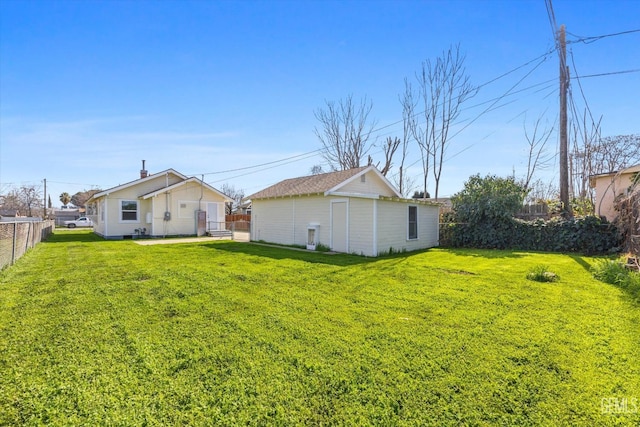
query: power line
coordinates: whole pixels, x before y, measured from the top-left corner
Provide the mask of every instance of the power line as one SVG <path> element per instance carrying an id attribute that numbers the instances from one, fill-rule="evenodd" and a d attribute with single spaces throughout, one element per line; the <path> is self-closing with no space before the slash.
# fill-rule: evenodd
<path id="1" fill-rule="evenodd" d="M 587 110 L 593 124 L 595 121 L 584 92 L 580 79 L 576 79 L 577 83 L 578 81 L 578 86 L 583 99 Z M 577 71 L 576 67 L 573 52 L 571 48 L 570 53 L 571 59 L 574 70 L 577 75 Z M 573 96 L 572 98 L 572 103 L 573 101 Z"/>
<path id="2" fill-rule="evenodd" d="M 545 5 L 548 17 L 552 32 L 553 37 L 556 42 L 556 48 L 558 47 L 557 45 L 556 32 L 558 27 L 557 26 L 556 20 L 553 8 L 552 1 L 550 0 L 545 0 Z"/>
<path id="3" fill-rule="evenodd" d="M 581 76 L 576 75 L 575 78 L 577 79 L 588 78 L 615 75 L 633 73 L 640 72 L 640 69 L 629 69 L 631 70 L 626 70 L 611 72 L 594 74 Z"/>
<path id="4" fill-rule="evenodd" d="M 308 152 L 306 157 L 302 158 L 297 158 L 300 156 L 294 156 L 296 158 L 287 162 L 276 164 L 265 168 L 259 169 L 249 172 L 219 180 L 208 182 L 210 184 L 217 183 L 245 176 L 282 166 L 288 164 L 314 157 L 318 154 L 317 152 L 322 150 L 314 150 L 316 151 Z M 271 162 L 268 164 L 272 164 L 275 162 Z"/>
<path id="5" fill-rule="evenodd" d="M 222 171 L 192 174 L 193 176 L 200 175 L 217 175 L 226 173 L 243 171 L 258 168 L 265 166 L 275 165 L 275 166 L 243 174 L 238 175 L 221 180 L 213 181 L 214 183 L 245 176 L 261 171 L 271 169 L 283 165 L 310 158 L 323 151 L 323 148 L 289 157 L 269 162 L 238 168 L 231 169 Z M 554 52 L 553 48 L 544 53 L 506 72 L 479 85 L 478 88 L 486 86 L 515 72 L 524 67 L 538 60 L 543 59 L 536 67 L 528 73 L 525 77 L 535 70 L 550 54 Z M 465 110 L 477 107 L 494 101 L 498 101 L 508 95 L 513 95 L 530 89 L 549 82 L 549 80 L 517 91 L 509 92 L 500 97 L 494 98 L 466 108 Z M 378 137 L 380 131 L 398 124 L 402 123 L 403 119 L 374 129 L 370 132 L 378 134 L 375 136 Z M 482 114 L 491 110 L 494 104 Z M 416 116 L 425 113 L 419 111 Z M 513 87 L 517 86 L 524 78 Z"/>
<path id="6" fill-rule="evenodd" d="M 293 156 L 277 160 L 260 164 L 244 167 L 232 169 L 221 171 L 204 173 L 192 174 L 193 175 L 213 175 L 226 173 L 252 169 L 264 166 L 283 162 L 289 160 L 306 156 L 313 154 L 315 155 L 324 149 L 317 149 L 312 151 Z"/>
<path id="7" fill-rule="evenodd" d="M 508 90 L 501 96 L 497 98 L 495 102 L 494 102 L 488 107 L 458 131 L 452 135 L 449 139 L 453 139 L 454 138 L 483 115 L 490 111 L 493 106 L 499 101 L 505 97 L 516 87 L 543 63 L 547 60 L 546 55 L 535 67 L 526 74 Z"/>
<path id="8" fill-rule="evenodd" d="M 555 47 L 546 52 L 541 55 L 518 66 L 504 73 L 481 84 L 476 87 L 477 90 L 513 73 L 514 72 L 534 62 L 551 54 L 555 51 Z M 372 132 L 377 132 L 392 126 L 402 123 L 403 119 L 391 123 L 372 130 Z M 424 113 L 424 111 L 416 113 L 413 117 L 420 115 Z M 483 104 L 479 104 L 466 108 L 468 109 Z"/>
<path id="9" fill-rule="evenodd" d="M 568 44 L 573 43 L 578 43 L 580 42 L 585 44 L 589 44 L 600 40 L 605 38 L 634 33 L 640 32 L 640 29 L 635 29 L 619 32 L 596 36 L 591 36 L 587 37 L 579 36 L 575 34 L 568 32 L 567 33 L 575 37 L 578 37 L 578 39 L 565 42 Z"/>

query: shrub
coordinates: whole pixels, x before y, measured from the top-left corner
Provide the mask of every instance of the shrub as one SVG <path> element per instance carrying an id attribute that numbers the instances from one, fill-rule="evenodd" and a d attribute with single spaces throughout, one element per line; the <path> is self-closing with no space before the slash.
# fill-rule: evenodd
<path id="1" fill-rule="evenodd" d="M 548 271 L 549 266 L 544 265 L 537 265 L 531 268 L 527 274 L 527 279 L 540 282 L 554 282 L 560 279 L 554 272 Z"/>
<path id="2" fill-rule="evenodd" d="M 317 251 L 323 252 L 327 252 L 331 251 L 331 248 L 327 245 L 321 243 L 317 243 L 315 249 Z"/>
<path id="3" fill-rule="evenodd" d="M 592 273 L 595 278 L 603 282 L 615 285 L 623 289 L 629 293 L 634 300 L 640 302 L 640 273 L 632 271 L 625 267 L 624 263 L 618 260 L 602 260 L 594 265 L 592 268 Z"/>
<path id="4" fill-rule="evenodd" d="M 526 191 L 512 178 L 502 178 L 490 175 L 483 178 L 478 175 L 473 175 L 465 183 L 464 189 L 452 197 L 452 203 L 456 224 L 450 224 L 451 217 L 442 215 L 443 224 L 441 228 L 441 245 L 445 246 L 496 249 L 514 249 L 536 251 L 577 252 L 588 254 L 599 254 L 617 252 L 621 243 L 620 233 L 615 226 L 594 216 L 590 216 L 569 220 L 558 218 L 547 221 L 542 220 L 528 221 L 513 219 L 514 215 L 521 207 Z"/>
<path id="5" fill-rule="evenodd" d="M 592 268 L 592 273 L 595 278 L 603 282 L 610 284 L 619 285 L 623 283 L 630 272 L 625 268 L 623 263 L 617 260 L 599 260 Z"/>
<path id="6" fill-rule="evenodd" d="M 547 221 L 542 220 L 526 221 L 515 219 L 503 221 L 457 224 L 443 224 L 441 228 L 441 246 L 482 248 L 491 249 L 512 249 L 532 251 L 577 252 L 588 254 L 602 254 L 618 252 L 621 241 L 619 232 L 615 226 L 596 217 L 585 217 L 571 220 L 557 218 Z"/>
<path id="7" fill-rule="evenodd" d="M 521 208 L 526 192 L 522 186 L 515 182 L 514 177 L 503 178 L 493 175 L 489 175 L 484 178 L 477 174 L 472 176 L 465 182 L 463 190 L 455 194 L 451 199 L 456 218 L 459 222 L 477 223 L 503 221 L 509 221 Z"/>

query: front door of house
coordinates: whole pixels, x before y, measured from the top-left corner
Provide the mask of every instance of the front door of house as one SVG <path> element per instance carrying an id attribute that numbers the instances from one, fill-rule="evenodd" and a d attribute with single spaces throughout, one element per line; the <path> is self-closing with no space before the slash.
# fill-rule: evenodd
<path id="1" fill-rule="evenodd" d="M 348 202 L 345 200 L 331 201 L 331 250 L 338 252 L 348 252 Z"/>

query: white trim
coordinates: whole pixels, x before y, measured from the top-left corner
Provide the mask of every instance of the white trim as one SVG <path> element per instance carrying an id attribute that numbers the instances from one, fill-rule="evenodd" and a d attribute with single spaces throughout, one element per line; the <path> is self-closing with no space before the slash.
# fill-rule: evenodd
<path id="1" fill-rule="evenodd" d="M 296 198 L 292 199 L 292 228 L 293 226 L 292 235 L 292 240 L 295 245 L 296 239 L 295 241 L 296 221 Z"/>
<path id="2" fill-rule="evenodd" d="M 104 234 L 105 236 L 109 236 L 108 231 L 109 220 L 108 219 L 108 196 L 104 198 Z"/>
<path id="3" fill-rule="evenodd" d="M 167 169 L 167 170 L 150 175 L 144 178 L 138 179 L 125 184 L 120 185 L 103 191 L 99 193 L 94 194 L 89 200 L 96 199 L 103 196 L 108 196 L 110 192 L 119 191 L 125 189 L 138 184 L 144 182 L 160 177 L 164 174 L 172 173 L 183 180 L 187 180 L 187 177 L 178 172 L 173 169 Z"/>
<path id="4" fill-rule="evenodd" d="M 373 199 L 379 199 L 380 197 L 379 195 L 375 194 L 365 194 L 361 193 L 345 192 L 335 192 L 331 191 L 324 195 L 329 196 L 350 197 L 356 198 Z"/>
<path id="5" fill-rule="evenodd" d="M 373 203 L 373 234 L 372 232 L 373 240 L 373 250 L 372 255 L 377 257 L 378 253 L 378 229 L 377 225 L 378 221 L 378 200 L 374 198 Z"/>

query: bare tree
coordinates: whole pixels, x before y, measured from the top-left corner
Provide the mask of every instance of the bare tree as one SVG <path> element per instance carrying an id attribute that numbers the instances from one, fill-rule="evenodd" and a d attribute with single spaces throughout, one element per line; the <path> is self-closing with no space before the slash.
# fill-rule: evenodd
<path id="1" fill-rule="evenodd" d="M 427 171 L 431 169 L 435 183 L 435 197 L 437 201 L 444 157 L 450 142 L 449 135 L 450 126 L 459 116 L 463 103 L 477 94 L 477 89 L 472 86 L 464 68 L 465 56 L 460 53 L 459 44 L 450 48 L 434 61 L 429 60 L 423 61 L 421 71 L 416 73 L 417 87 L 417 102 L 410 102 L 406 105 L 413 105 L 410 117 L 415 118 L 420 117 L 412 127 L 412 135 L 420 147 L 422 159 L 426 194 Z M 405 92 L 414 94 L 410 84 L 405 82 Z M 422 108 L 422 112 L 414 111 L 418 108 Z"/>
<path id="2" fill-rule="evenodd" d="M 600 166 L 596 165 L 596 154 L 599 149 L 600 131 L 600 125 L 602 117 L 597 122 L 587 121 L 587 112 L 585 111 L 581 120 L 574 120 L 572 124 L 571 145 L 571 150 L 569 157 L 570 195 L 572 199 L 577 201 L 579 205 L 593 207 L 595 200 L 594 190 L 589 186 L 589 177 L 594 174 L 602 172 Z"/>
<path id="3" fill-rule="evenodd" d="M 599 139 L 595 150 L 594 159 L 595 173 L 605 173 L 617 171 L 626 168 L 635 164 L 640 163 L 640 134 L 631 134 L 629 135 L 621 135 L 606 137 Z"/>
<path id="4" fill-rule="evenodd" d="M 546 182 L 540 179 L 535 179 L 529 183 L 529 186 L 527 194 L 525 198 L 525 203 L 531 204 L 546 203 L 551 200 L 558 199 L 559 197 L 559 189 L 555 182 Z"/>
<path id="5" fill-rule="evenodd" d="M 26 212 L 26 209 L 21 199 L 19 191 L 17 189 L 8 187 L 0 198 L 0 205 L 3 209 L 12 210 L 14 209 L 19 211 Z"/>
<path id="6" fill-rule="evenodd" d="M 397 138 L 388 137 L 382 145 L 382 149 L 385 157 L 385 162 L 383 167 L 379 169 L 379 161 L 376 166 L 385 177 L 391 169 L 393 165 L 393 158 L 397 150 L 401 143 L 401 139 Z"/>
<path id="7" fill-rule="evenodd" d="M 533 126 L 533 130 L 531 134 L 527 130 L 526 123 L 524 126 L 524 131 L 528 146 L 527 149 L 527 168 L 526 175 L 522 183 L 525 191 L 529 191 L 536 171 L 542 169 L 549 167 L 554 154 L 547 152 L 547 144 L 554 130 L 555 125 L 548 128 L 540 129 L 540 124 L 542 116 L 538 117 Z"/>
<path id="8" fill-rule="evenodd" d="M 368 152 L 371 146 L 369 139 L 377 121 L 368 119 L 374 104 L 365 98 L 356 105 L 351 94 L 347 98 L 336 103 L 332 101 L 326 101 L 326 109 L 320 109 L 314 112 L 316 118 L 320 123 L 320 128 L 316 127 L 315 132 L 323 145 L 323 156 L 333 170 L 345 170 L 359 167 L 364 157 Z"/>
<path id="9" fill-rule="evenodd" d="M 594 189 L 589 186 L 589 176 L 605 173 L 614 173 L 640 162 L 640 134 L 635 134 L 601 137 L 600 125 L 602 117 L 596 122 L 588 119 L 586 110 L 581 118 L 574 118 L 572 125 L 571 152 L 570 156 L 571 192 L 572 198 L 582 205 L 588 205 L 593 208 L 595 201 Z"/>
<path id="10" fill-rule="evenodd" d="M 322 165 L 318 164 L 313 166 L 312 166 L 309 172 L 310 172 L 310 175 L 318 175 L 324 173 L 324 171 L 322 167 Z"/>
<path id="11" fill-rule="evenodd" d="M 26 215 L 30 217 L 38 214 L 38 211 L 44 207 L 40 186 L 29 185 L 25 185 L 16 190 L 12 191 L 12 195 L 11 197 L 12 201 L 15 205 L 10 208 L 17 209 L 22 213 L 26 213 Z"/>
<path id="12" fill-rule="evenodd" d="M 227 183 L 224 183 L 221 188 L 221 192 L 233 199 L 233 202 L 227 203 L 225 205 L 225 214 L 230 216 L 233 212 L 234 207 L 238 206 L 241 202 L 244 196 L 244 190 L 240 189 L 236 190 L 235 186 Z"/>

